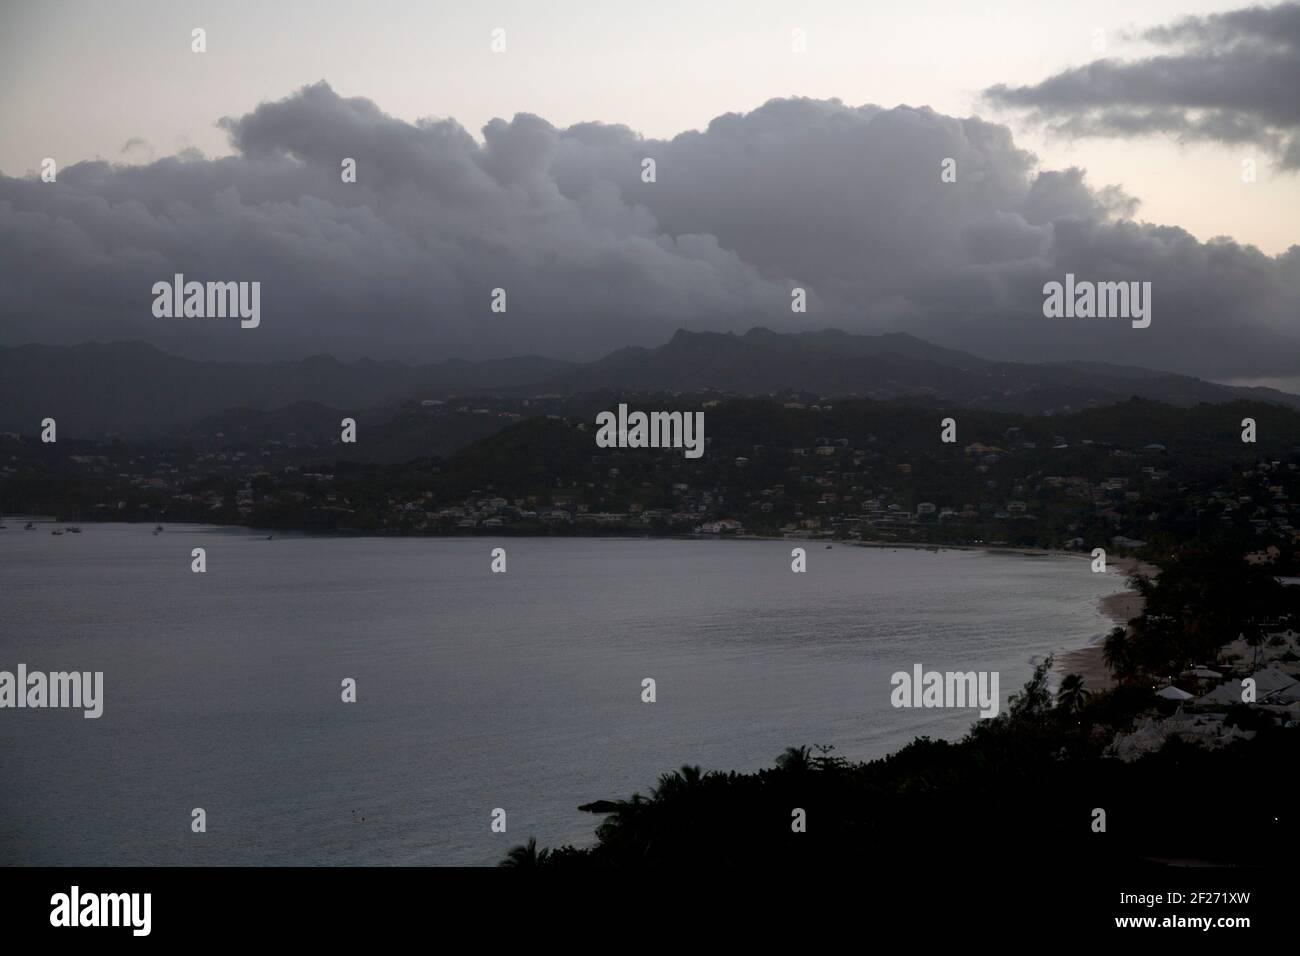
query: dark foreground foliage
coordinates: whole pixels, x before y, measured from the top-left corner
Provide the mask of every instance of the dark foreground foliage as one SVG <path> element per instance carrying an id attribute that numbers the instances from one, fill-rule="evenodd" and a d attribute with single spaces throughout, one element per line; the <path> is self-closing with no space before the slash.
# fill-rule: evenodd
<path id="1" fill-rule="evenodd" d="M 869 861 L 909 868 L 942 863 L 944 868 L 968 866 L 973 877 L 991 869 L 1050 859 L 1067 868 L 1141 865 L 1156 862 L 1268 865 L 1300 843 L 1292 780 L 1300 758 L 1300 732 L 1263 721 L 1255 738 L 1215 752 L 1172 741 L 1158 753 L 1131 764 L 1102 756 L 1103 749 L 1134 712 L 1150 700 L 1150 690 L 1126 686 L 1081 703 L 1068 689 L 1054 700 L 1046 687 L 1050 661 L 1043 663 L 1001 716 L 978 723 L 962 741 L 952 743 L 921 738 L 891 756 L 862 764 L 834 757 L 832 748 L 790 748 L 770 768 L 746 774 L 707 772 L 689 766 L 663 776 L 649 795 L 592 804 L 583 808 L 604 816 L 593 847 L 538 849 L 534 841 L 513 850 L 502 865 L 566 867 L 801 866 L 816 868 Z M 806 812 L 806 832 L 793 832 L 794 810 Z M 1106 832 L 1094 831 L 1094 809 L 1105 810 Z"/>
<path id="2" fill-rule="evenodd" d="M 1300 761 L 1300 728 L 1277 711 L 1242 703 L 1229 711 L 1226 722 L 1255 735 L 1213 751 L 1171 737 L 1161 751 L 1130 764 L 1104 754 L 1118 733 L 1130 730 L 1139 714 L 1165 714 L 1175 706 L 1153 695 L 1188 665 L 1214 662 L 1226 636 L 1258 648 L 1267 632 L 1300 627 L 1300 593 L 1279 583 L 1270 571 L 1244 562 L 1235 548 L 1198 541 L 1180 545 L 1162 556 L 1159 577 L 1135 576 L 1132 583 L 1145 597 L 1144 612 L 1106 639 L 1103 654 L 1119 684 L 1108 692 L 1092 694 L 1078 675 L 1066 675 L 1054 697 L 1047 686 L 1052 660 L 1045 660 L 997 718 L 978 721 L 958 743 L 920 738 L 891 756 L 859 764 L 836 757 L 831 747 L 789 748 L 771 768 L 752 773 L 706 773 L 690 765 L 662 776 L 650 795 L 582 807 L 603 816 L 593 847 L 539 850 L 533 841 L 512 851 L 504 865 L 582 867 L 803 865 L 820 868 L 869 859 L 900 868 L 969 866 L 971 874 L 1013 870 L 1046 854 L 1079 871 L 1162 865 L 1272 866 L 1300 846 L 1294 784 Z M 806 816 L 806 833 L 792 827 L 796 809 Z M 1096 810 L 1105 811 L 1105 832 L 1095 829 Z"/>

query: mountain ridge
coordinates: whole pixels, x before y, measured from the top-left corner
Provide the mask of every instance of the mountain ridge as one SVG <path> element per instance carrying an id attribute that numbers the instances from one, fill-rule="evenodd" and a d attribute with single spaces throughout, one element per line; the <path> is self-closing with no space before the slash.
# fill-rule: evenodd
<path id="1" fill-rule="evenodd" d="M 756 326 L 743 333 L 677 330 L 663 346 L 621 348 L 593 361 L 582 363 L 531 355 L 475 362 L 458 359 L 423 365 L 365 358 L 345 363 L 323 353 L 299 361 L 231 362 L 177 358 L 143 342 L 88 343 L 72 346 L 26 345 L 0 348 L 0 430 L 33 434 L 45 416 L 59 420 L 60 433 L 78 437 L 156 437 L 233 410 L 265 413 L 303 402 L 344 409 L 376 408 L 455 394 L 567 395 L 601 391 L 714 392 L 743 395 L 800 394 L 815 398 L 865 398 L 1038 414 L 1052 414 L 1124 401 L 1136 396 L 1179 406 L 1249 399 L 1300 409 L 1300 397 L 1269 388 L 1221 385 L 1177 373 L 1092 362 L 1002 363 L 932 343 L 904 332 L 864 335 L 829 329 L 782 333 Z"/>

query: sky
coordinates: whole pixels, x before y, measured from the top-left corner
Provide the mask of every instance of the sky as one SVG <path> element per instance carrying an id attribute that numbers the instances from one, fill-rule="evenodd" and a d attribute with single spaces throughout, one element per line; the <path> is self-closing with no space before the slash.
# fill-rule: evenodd
<path id="1" fill-rule="evenodd" d="M 12 176 L 36 170 L 44 156 L 138 162 L 194 146 L 212 157 L 230 152 L 217 120 L 323 79 L 343 96 L 367 96 L 399 119 L 454 118 L 476 135 L 488 120 L 530 111 L 561 127 L 590 120 L 624 124 L 657 139 L 704 127 L 717 114 L 752 109 L 774 97 L 838 98 L 849 104 L 929 106 L 948 115 L 1002 117 L 979 94 L 994 84 L 1029 85 L 1061 70 L 1097 60 L 1096 41 L 1113 57 L 1138 57 L 1156 48 L 1133 34 L 1186 16 L 1235 9 L 1238 2 L 1065 2 L 973 3 L 914 0 L 901 4 L 767 2 L 456 2 L 151 2 L 120 0 L 114 4 L 11 2 L 0 47 L 0 83 L 9 92 L 0 102 L 0 169 Z M 1095 184 L 1117 183 L 1142 200 L 1142 215 L 1154 222 L 1176 223 L 1203 240 L 1225 234 L 1274 254 L 1299 241 L 1292 217 L 1278 215 L 1279 205 L 1300 210 L 1300 176 L 1277 174 L 1256 150 L 1201 144 L 1193 149 L 1173 141 L 1077 141 L 1012 124 L 1019 143 L 1053 167 L 1081 165 Z M 1249 189 L 1240 182 L 1241 158 L 1258 155 L 1261 173 Z M 204 27 L 210 47 L 202 58 L 189 53 L 189 30 Z M 506 55 L 490 52 L 491 30 L 506 29 Z M 806 31 L 806 54 L 790 51 L 794 29 Z"/>
<path id="2" fill-rule="evenodd" d="M 789 326 L 789 288 L 808 286 L 817 322 L 867 331 L 899 327 L 1000 358 L 1084 357 L 1177 369 L 1229 380 L 1300 381 L 1298 362 L 1277 355 L 1295 341 L 1300 154 L 1293 144 L 1300 35 L 1235 14 L 1240 2 L 804 3 L 741 2 L 371 3 L 16 2 L 6 6 L 0 65 L 0 239 L 10 251 L 11 294 L 0 293 L 0 343 L 142 336 L 188 354 L 288 357 L 318 345 L 342 355 L 482 356 L 524 350 L 584 358 L 623 344 L 658 344 L 676 327 Z M 272 267 L 300 324 L 259 338 L 166 333 L 130 317 L 134 284 L 185 261 L 249 272 L 260 267 L 239 253 L 240 230 L 271 230 L 241 241 Z M 1148 338 L 1024 327 L 1022 291 L 1071 263 L 1156 280 L 1165 315 Z M 506 277 L 536 308 L 490 334 L 464 319 L 482 284 L 504 285 Z M 914 166 L 933 170 L 939 148 L 958 155 L 962 199 L 939 198 L 939 182 L 891 182 Z M 376 320 L 361 336 L 332 307 L 391 310 L 430 302 L 426 324 Z M 307 252 L 277 260 L 289 236 L 357 271 L 357 285 L 320 283 Z M 352 136 L 372 136 L 355 195 L 327 193 L 325 172 L 362 147 Z M 43 157 L 55 157 L 71 198 L 30 192 Z M 653 152 L 662 166 L 654 192 L 623 174 Z M 1176 337 L 1170 308 L 1207 310 L 1189 322 Z M 735 137 L 766 137 L 772 147 L 760 157 Z M 503 255 L 498 277 L 478 268 L 493 248 Z M 340 233 L 365 237 L 366 250 L 342 251 Z M 191 28 L 206 30 L 207 53 L 191 53 Z M 450 169 L 463 161 L 491 182 L 469 181 Z M 1205 81 L 1206 96 L 1180 103 L 1181 91 Z M 491 51 L 493 29 L 505 29 L 506 52 Z M 200 220 L 189 233 L 177 202 Z M 1255 164 L 1255 180 L 1243 183 L 1243 159 Z M 966 158 L 984 179 L 965 181 Z M 146 213 L 167 229 L 141 228 Z"/>

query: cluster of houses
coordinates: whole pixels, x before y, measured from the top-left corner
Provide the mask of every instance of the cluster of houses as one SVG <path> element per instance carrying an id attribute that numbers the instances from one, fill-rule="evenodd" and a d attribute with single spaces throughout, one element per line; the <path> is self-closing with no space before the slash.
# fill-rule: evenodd
<path id="1" fill-rule="evenodd" d="M 1255 736 L 1256 731 L 1242 726 L 1240 720 L 1231 713 L 1244 705 L 1288 728 L 1300 724 L 1300 632 L 1290 629 L 1268 634 L 1259 647 L 1250 647 L 1242 637 L 1224 647 L 1216 668 L 1200 667 L 1191 669 L 1155 693 L 1173 712 L 1148 714 L 1138 720 L 1131 732 L 1116 735 L 1108 753 L 1128 762 L 1160 750 L 1171 737 L 1212 749 Z"/>
<path id="2" fill-rule="evenodd" d="M 933 489 L 918 495 L 922 480 L 933 478 L 933 463 L 923 455 L 898 459 L 878 435 L 818 436 L 804 447 L 749 445 L 729 449 L 725 457 L 706 456 L 700 464 L 667 458 L 671 472 L 639 484 L 625 457 L 593 448 L 593 471 L 586 484 L 527 497 L 499 497 L 491 486 L 457 501 L 430 492 L 396 493 L 381 502 L 360 502 L 348 486 L 320 468 L 321 455 L 341 453 L 318 433 L 294 432 L 263 440 L 216 432 L 188 450 L 102 445 L 93 453 L 71 455 L 70 462 L 101 489 L 85 509 L 132 518 L 169 512 L 199 520 L 210 514 L 254 524 L 264 512 L 336 514 L 341 528 L 364 510 L 368 526 L 420 532 L 535 525 L 724 534 L 750 529 L 801 537 L 859 537 L 877 540 L 935 540 L 936 534 L 955 543 L 994 544 L 997 538 L 1031 538 L 1036 521 L 1061 519 L 1065 545 L 1086 550 L 1101 544 L 1122 552 L 1140 551 L 1163 518 L 1155 504 L 1168 484 L 1167 449 L 1157 443 L 1126 449 L 1057 435 L 1035 442 L 1012 426 L 992 444 L 976 441 L 960 446 L 964 462 L 980 479 L 960 500 L 940 500 Z M 1248 561 L 1291 566 L 1300 552 L 1300 503 L 1290 501 L 1287 489 L 1295 490 L 1297 463 L 1260 461 L 1221 486 L 1181 498 L 1205 519 L 1256 531 Z M 1055 472 L 1035 450 L 1065 448 L 1089 445 L 1115 463 L 1098 478 Z M 539 398 L 456 407 L 431 398 L 420 403 L 420 414 L 452 413 L 507 418 L 536 414 L 550 407 Z M 0 463 L 0 477 L 17 475 L 16 459 Z M 1010 470 L 1007 464 L 1028 455 L 1038 464 Z M 752 478 L 758 471 L 773 476 L 760 484 Z"/>

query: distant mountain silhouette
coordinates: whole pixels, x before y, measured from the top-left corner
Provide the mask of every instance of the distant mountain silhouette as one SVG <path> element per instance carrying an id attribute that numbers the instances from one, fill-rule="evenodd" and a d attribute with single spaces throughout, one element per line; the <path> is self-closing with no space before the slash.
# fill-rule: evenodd
<path id="1" fill-rule="evenodd" d="M 418 367 L 394 361 L 342 363 L 326 355 L 295 362 L 205 362 L 171 356 L 139 342 L 54 347 L 33 345 L 0 349 L 0 430 L 35 434 L 43 417 L 58 418 L 61 436 L 97 438 L 109 433 L 135 438 L 190 431 L 204 419 L 230 412 L 243 429 L 262 434 L 285 423 L 264 413 L 306 402 L 349 411 L 391 406 L 390 419 L 403 401 L 456 394 L 567 395 L 606 390 L 702 392 L 766 395 L 788 391 L 826 398 L 860 397 L 1034 414 L 1071 411 L 1140 397 L 1179 406 L 1249 399 L 1300 408 L 1300 397 L 1271 389 L 1225 386 L 1182 375 L 1134 367 L 1078 362 L 1039 364 L 994 362 L 927 342 L 905 333 L 859 335 L 833 330 L 781 334 L 758 327 L 743 334 L 680 331 L 658 348 L 625 348 L 586 364 L 529 356 L 480 362 L 452 361 Z M 449 447 L 480 435 L 449 436 Z M 201 433 L 222 427 L 220 420 L 208 420 Z"/>
<path id="2" fill-rule="evenodd" d="M 1246 398 L 1300 408 L 1300 397 L 1270 389 L 1225 386 L 1182 375 L 1139 368 L 1091 363 L 1026 364 L 988 361 L 968 353 L 936 346 L 908 334 L 858 335 L 832 330 L 784 334 L 757 327 L 742 335 L 678 331 L 667 345 L 651 349 L 627 347 L 597 361 L 570 369 L 545 384 L 551 392 L 572 393 L 608 388 L 648 391 L 720 391 L 751 395 L 793 390 L 826 397 L 862 397 L 884 400 L 905 399 L 1021 413 L 1059 412 L 1123 401 L 1135 396 L 1185 407 L 1203 402 L 1216 404 Z"/>
<path id="3" fill-rule="evenodd" d="M 96 438 L 111 433 L 133 438 L 164 433 L 229 409 L 273 410 L 304 401 L 353 410 L 391 403 L 407 398 L 487 387 L 502 388 L 552 377 L 573 364 L 534 356 L 475 362 L 457 360 L 416 367 L 395 361 L 362 360 L 344 364 L 325 354 L 296 362 L 251 363 L 198 361 L 169 355 L 143 342 L 121 342 L 60 347 L 32 345 L 0 349 L 0 430 L 34 434 L 45 416 L 58 420 L 60 435 Z"/>

